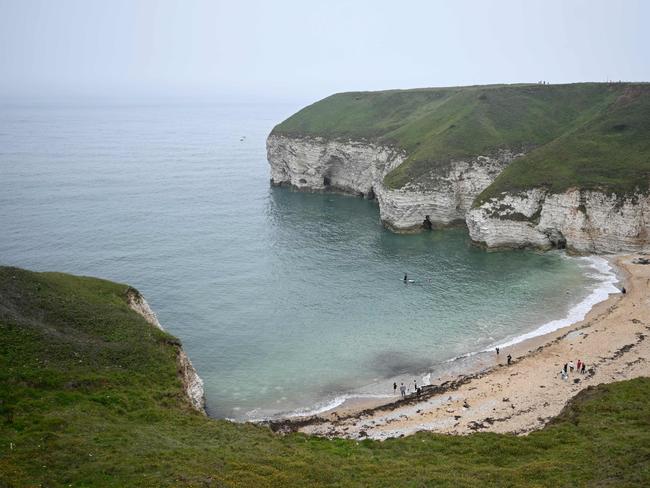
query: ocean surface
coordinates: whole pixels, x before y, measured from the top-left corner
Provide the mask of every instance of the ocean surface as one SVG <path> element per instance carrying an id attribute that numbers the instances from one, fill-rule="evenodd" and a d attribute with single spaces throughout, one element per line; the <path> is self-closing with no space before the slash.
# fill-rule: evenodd
<path id="1" fill-rule="evenodd" d="M 0 264 L 97 276 L 130 284 L 142 291 L 168 331 L 179 337 L 205 384 L 209 414 L 241 420 L 322 410 L 354 395 L 391 396 L 393 379 L 426 381 L 444 372 L 454 357 L 507 344 L 580 319 L 592 304 L 612 293 L 614 277 L 603 259 L 570 258 L 556 251 L 543 254 L 525 251 L 486 252 L 471 245 L 464 228 L 397 236 L 381 228 L 376 203 L 353 197 L 328 194 L 307 194 L 270 186 L 264 139 L 273 126 L 301 107 L 301 103 L 225 103 L 185 100 L 146 102 L 69 101 L 7 102 L 0 103 Z M 406 272 L 416 282 L 405 285 L 401 279 Z"/>

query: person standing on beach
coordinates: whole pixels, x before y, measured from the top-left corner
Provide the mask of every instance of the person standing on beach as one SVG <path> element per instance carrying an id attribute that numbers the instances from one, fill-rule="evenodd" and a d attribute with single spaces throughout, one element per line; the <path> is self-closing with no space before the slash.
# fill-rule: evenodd
<path id="1" fill-rule="evenodd" d="M 572 360 L 569 363 L 569 368 L 570 372 L 573 372 L 574 370 L 574 364 Z"/>
<path id="2" fill-rule="evenodd" d="M 417 380 L 414 379 L 414 391 L 418 390 L 417 389 Z"/>
<path id="3" fill-rule="evenodd" d="M 509 354 L 508 353 L 507 360 L 507 364 L 510 365 L 512 360 L 512 356 Z"/>
<path id="4" fill-rule="evenodd" d="M 400 391 L 402 398 L 404 398 L 406 394 L 406 388 L 404 384 L 402 382 L 400 386 Z"/>
<path id="5" fill-rule="evenodd" d="M 497 357 L 499 355 L 500 351 L 499 347 L 494 348 L 496 349 L 496 351 Z"/>
<path id="6" fill-rule="evenodd" d="M 577 362 L 576 369 L 577 372 L 580 372 L 581 366 L 581 360 L 580 358 Z"/>
<path id="7" fill-rule="evenodd" d="M 397 385 L 395 381 L 393 384 L 394 394 L 396 394 L 397 389 Z"/>
<path id="8" fill-rule="evenodd" d="M 564 373 L 566 374 L 568 370 L 568 363 L 565 363 L 563 369 Z"/>
<path id="9" fill-rule="evenodd" d="M 583 361 L 581 368 L 581 373 L 584 374 L 585 374 L 586 368 L 585 364 Z"/>

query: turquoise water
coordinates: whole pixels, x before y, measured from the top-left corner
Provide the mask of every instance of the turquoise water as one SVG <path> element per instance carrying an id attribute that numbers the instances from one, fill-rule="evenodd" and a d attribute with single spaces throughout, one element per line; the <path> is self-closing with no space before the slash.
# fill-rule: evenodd
<path id="1" fill-rule="evenodd" d="M 166 329 L 180 338 L 204 382 L 211 415 L 247 419 L 318 407 L 355 392 L 377 395 L 391 393 L 392 378 L 435 373 L 446 360 L 468 352 L 482 350 L 532 330 L 553 318 L 560 319 L 602 283 L 588 260 L 569 259 L 558 253 L 487 252 L 471 246 L 463 228 L 415 235 L 395 235 L 381 228 L 375 203 L 356 198 L 322 194 L 308 194 L 270 187 L 264 142 L 272 126 L 300 107 L 290 104 L 199 103 L 188 101 L 162 104 L 69 103 L 3 104 L 0 120 L 0 263 L 38 270 L 57 270 L 97 276 L 132 284 L 144 293 Z M 406 271 L 417 282 L 407 286 L 400 280 Z"/>

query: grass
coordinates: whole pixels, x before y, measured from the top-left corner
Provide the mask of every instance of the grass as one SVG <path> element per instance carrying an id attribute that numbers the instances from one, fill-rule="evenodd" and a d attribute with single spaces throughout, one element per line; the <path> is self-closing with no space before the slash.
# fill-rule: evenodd
<path id="1" fill-rule="evenodd" d="M 558 192 L 572 187 L 602 188 L 608 191 L 630 192 L 637 188 L 646 190 L 650 173 L 650 85 L 621 83 L 579 83 L 563 85 L 499 85 L 372 92 L 357 92 L 336 94 L 305 108 L 275 127 L 272 133 L 296 137 L 321 136 L 326 138 L 371 140 L 400 147 L 408 153 L 406 161 L 386 176 L 385 185 L 398 189 L 431 173 L 443 171 L 452 160 L 493 153 L 502 148 L 533 150 L 510 167 L 483 196 L 488 197 L 500 192 L 543 186 Z"/>
<path id="2" fill-rule="evenodd" d="M 462 438 L 424 433 L 383 442 L 317 439 L 298 434 L 281 437 L 262 427 L 209 419 L 192 411 L 182 393 L 176 368 L 177 340 L 151 326 L 124 304 L 125 285 L 55 273 L 35 273 L 13 268 L 0 268 L 0 486 L 391 486 L 650 486 L 650 379 L 641 379 L 603 386 L 582 393 L 551 426 L 525 437 L 481 433 Z"/>

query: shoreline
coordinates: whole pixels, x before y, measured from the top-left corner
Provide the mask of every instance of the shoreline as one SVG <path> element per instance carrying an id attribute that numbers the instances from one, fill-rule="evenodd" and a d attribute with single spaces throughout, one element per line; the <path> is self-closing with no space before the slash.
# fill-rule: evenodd
<path id="1" fill-rule="evenodd" d="M 494 366 L 493 354 L 496 346 L 503 349 L 525 343 L 574 325 L 581 321 L 599 304 L 609 299 L 611 295 L 620 293 L 619 287 L 614 286 L 623 280 L 621 271 L 613 260 L 603 256 L 592 255 L 588 256 L 564 256 L 565 259 L 582 259 L 590 261 L 584 272 L 588 274 L 592 268 L 599 276 L 599 283 L 591 289 L 590 293 L 569 308 L 563 317 L 545 322 L 530 331 L 496 340 L 488 348 L 475 350 L 432 364 L 426 372 L 406 373 L 393 377 L 383 379 L 382 383 L 390 384 L 395 381 L 399 384 L 403 379 L 408 387 L 407 395 L 412 393 L 410 380 L 417 377 L 420 387 L 437 386 L 432 383 L 432 377 L 437 384 L 452 382 L 460 378 L 480 373 Z M 286 420 L 293 421 L 345 411 L 351 413 L 390 404 L 399 399 L 398 395 L 357 391 L 342 393 L 335 397 L 331 397 L 313 405 L 266 418 L 251 419 L 250 422 L 281 422 Z M 366 389 L 368 385 L 361 388 Z"/>
<path id="2" fill-rule="evenodd" d="M 479 430 L 524 433 L 541 427 L 564 406 L 567 400 L 602 376 L 592 371 L 592 366 L 598 363 L 598 370 L 607 360 L 607 356 L 592 356 L 617 341 L 603 340 L 603 334 L 592 330 L 596 324 L 615 322 L 614 313 L 633 312 L 643 317 L 632 323 L 638 328 L 650 330 L 650 315 L 647 310 L 636 309 L 637 304 L 642 298 L 650 283 L 650 266 L 630 264 L 633 255 L 605 257 L 616 280 L 602 280 L 610 284 L 622 282 L 629 292 L 625 295 L 616 293 L 594 304 L 584 315 L 582 319 L 515 343 L 505 342 L 500 354 L 483 359 L 471 373 L 437 378 L 439 384 L 424 386 L 418 399 L 413 393 L 405 398 L 388 401 L 384 398 L 350 399 L 331 409 L 309 416 L 297 416 L 265 422 L 275 430 L 284 432 L 299 430 L 306 433 L 331 437 L 369 438 L 382 439 L 410 434 L 420 430 L 428 430 L 456 434 L 465 434 Z M 531 391 L 526 382 L 504 381 L 503 372 L 524 362 L 539 362 L 540 357 L 548 358 L 549 350 L 575 342 L 582 343 L 588 335 L 596 339 L 597 346 L 587 348 L 583 346 L 577 347 L 574 355 L 582 354 L 589 368 L 586 375 L 577 377 L 573 374 L 567 384 L 571 383 L 571 392 L 552 402 L 540 400 L 539 391 Z M 513 405 L 506 419 L 495 420 L 485 408 L 492 407 L 494 413 L 502 410 L 490 393 L 495 393 L 494 387 L 487 387 L 497 377 L 508 386 L 499 384 L 499 389 L 507 392 L 509 383 L 517 383 L 518 390 L 506 394 L 498 400 L 504 404 L 519 392 L 529 393 L 524 402 L 527 415 Z M 635 348 L 646 336 L 640 331 L 635 331 L 637 341 L 630 344 L 624 352 L 611 351 L 618 358 Z M 558 383 L 561 366 L 554 363 L 550 375 L 545 376 L 545 382 Z M 633 369 L 642 371 L 642 375 L 650 375 L 645 358 L 640 356 Z M 512 354 L 513 361 L 511 366 L 504 365 L 507 354 Z M 462 418 L 472 418 L 477 412 L 483 412 L 464 426 Z M 508 420 L 514 418 L 521 420 L 522 416 L 529 419 L 524 423 Z M 541 389 L 558 386 L 541 384 L 536 386 Z M 646 275 L 648 281 L 638 284 L 638 280 Z M 579 357 L 566 357 L 565 363 L 572 359 L 575 363 Z M 479 351 L 465 356 L 478 355 L 488 351 Z M 538 410 L 544 414 L 529 418 Z M 625 338 L 630 342 L 630 331 L 626 331 Z M 531 370 L 536 373 L 542 365 L 537 365 Z M 455 413 L 450 418 L 450 409 Z M 459 408 L 460 395 L 463 399 Z"/>

